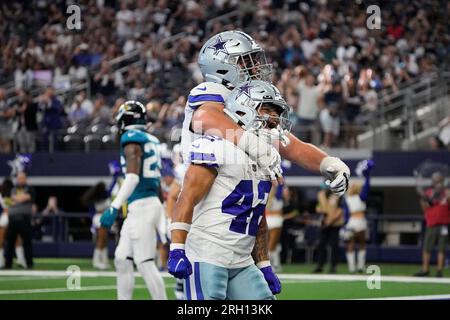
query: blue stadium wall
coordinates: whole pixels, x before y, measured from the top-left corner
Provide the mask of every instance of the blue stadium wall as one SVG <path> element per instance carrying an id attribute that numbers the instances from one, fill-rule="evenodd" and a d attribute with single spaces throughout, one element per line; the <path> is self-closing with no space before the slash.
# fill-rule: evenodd
<path id="1" fill-rule="evenodd" d="M 30 183 L 36 185 L 93 185 L 99 177 L 107 179 L 109 174 L 108 169 L 108 162 L 112 160 L 118 160 L 118 152 L 93 152 L 89 153 L 61 152 L 54 153 L 37 153 L 32 155 L 32 164 L 29 170 Z M 414 185 L 413 170 L 423 162 L 427 160 L 445 163 L 450 166 L 450 152 L 445 151 L 425 152 L 400 152 L 374 151 L 372 152 L 349 152 L 337 153 L 336 156 L 341 156 L 349 166 L 353 173 L 358 161 L 370 157 L 375 160 L 376 166 L 372 173 L 376 185 L 409 186 Z M 295 185 L 314 184 L 317 179 L 321 180 L 321 177 L 293 164 L 285 173 L 289 185 Z M 0 155 L 0 176 L 7 176 L 10 172 L 10 168 L 7 163 L 15 155 Z"/>
<path id="2" fill-rule="evenodd" d="M 30 184 L 38 186 L 65 186 L 70 185 L 87 186 L 92 185 L 102 179 L 109 181 L 108 162 L 117 158 L 117 152 L 80 153 L 62 152 L 50 153 L 37 153 L 33 155 L 32 165 L 29 171 Z M 445 151 L 427 152 L 396 152 L 375 151 L 371 152 L 357 152 L 348 154 L 334 154 L 343 157 L 353 172 L 359 160 L 371 157 L 376 161 L 376 167 L 373 172 L 373 185 L 381 187 L 414 187 L 415 181 L 412 172 L 419 165 L 427 160 L 445 163 L 450 166 L 450 153 Z M 367 261 L 390 262 L 419 263 L 421 259 L 421 249 L 415 246 L 381 247 L 368 245 Z M 37 257 L 63 256 L 68 257 L 90 257 L 95 244 L 86 240 L 74 243 L 44 243 L 40 242 L 34 243 L 34 252 Z M 294 186 L 317 186 L 323 180 L 319 175 L 313 174 L 293 164 L 285 173 L 287 183 Z M 14 155 L 0 155 L 0 176 L 7 176 L 11 173 L 7 162 L 15 157 Z M 111 255 L 114 251 L 115 245 L 111 242 L 109 246 Z M 345 261 L 343 248 L 341 248 L 341 260 Z"/>

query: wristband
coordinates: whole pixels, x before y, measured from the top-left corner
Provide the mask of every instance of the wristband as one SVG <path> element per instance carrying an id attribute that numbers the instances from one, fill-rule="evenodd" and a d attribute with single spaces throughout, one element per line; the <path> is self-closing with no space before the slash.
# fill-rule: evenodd
<path id="1" fill-rule="evenodd" d="M 185 244 L 183 243 L 171 243 L 170 246 L 170 251 L 175 250 L 180 250 L 178 249 L 184 250 L 185 248 Z"/>
<path id="2" fill-rule="evenodd" d="M 270 266 L 271 266 L 271 264 L 269 260 L 264 260 L 266 261 L 261 261 L 257 263 L 256 262 L 256 266 L 260 269 Z"/>
<path id="3" fill-rule="evenodd" d="M 189 232 L 191 227 L 191 224 L 180 222 L 172 222 L 170 226 L 170 231 L 177 230 L 183 230 L 187 232 Z"/>

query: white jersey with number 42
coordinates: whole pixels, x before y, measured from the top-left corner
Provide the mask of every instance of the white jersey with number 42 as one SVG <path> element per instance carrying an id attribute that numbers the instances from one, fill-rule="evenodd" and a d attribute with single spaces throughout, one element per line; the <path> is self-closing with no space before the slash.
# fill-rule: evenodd
<path id="1" fill-rule="evenodd" d="M 202 136 L 191 144 L 188 161 L 195 164 L 213 167 L 217 171 L 217 175 L 209 192 L 194 209 L 192 225 L 186 243 L 186 253 L 191 262 L 205 262 L 228 268 L 242 268 L 254 263 L 251 253 L 253 249 L 260 222 L 263 216 L 269 193 L 272 185 L 271 181 L 261 181 L 256 178 L 257 167 L 244 152 L 228 141 L 214 136 Z"/>

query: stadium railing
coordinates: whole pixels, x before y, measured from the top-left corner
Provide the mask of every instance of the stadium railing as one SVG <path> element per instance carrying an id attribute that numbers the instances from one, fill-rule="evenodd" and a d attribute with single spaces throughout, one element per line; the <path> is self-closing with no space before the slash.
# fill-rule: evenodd
<path id="1" fill-rule="evenodd" d="M 366 105 L 362 107 L 363 111 L 360 118 L 361 122 L 367 124 L 367 131 L 359 134 L 358 137 L 359 144 L 365 148 L 382 150 L 393 149 L 401 150 L 419 148 L 417 137 L 421 135 L 428 129 L 435 127 L 439 121 L 450 114 L 450 106 L 447 98 L 450 93 L 450 72 L 433 72 L 405 84 L 393 93 L 391 90 L 383 90 L 378 93 L 378 108 L 374 111 L 369 111 Z M 430 136 L 436 131 L 428 130 Z M 422 141 L 426 138 L 422 136 Z"/>

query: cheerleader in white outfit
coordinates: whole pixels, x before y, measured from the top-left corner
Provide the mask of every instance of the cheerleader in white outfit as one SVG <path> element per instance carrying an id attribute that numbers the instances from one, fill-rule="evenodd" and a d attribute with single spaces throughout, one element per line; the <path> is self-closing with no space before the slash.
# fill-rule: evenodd
<path id="1" fill-rule="evenodd" d="M 363 185 L 356 183 L 351 184 L 345 198 L 344 207 L 344 211 L 348 220 L 346 224 L 342 229 L 342 236 L 347 243 L 347 250 L 346 255 L 349 272 L 353 274 L 356 270 L 362 273 L 365 267 L 366 255 L 366 249 L 367 221 L 365 217 L 366 208 L 366 204 L 370 188 L 370 172 L 374 165 L 373 160 L 366 160 L 358 164 L 357 171 L 358 175 L 362 175 L 365 177 L 365 181 Z M 355 250 L 356 242 L 359 246 L 356 258 Z"/>

